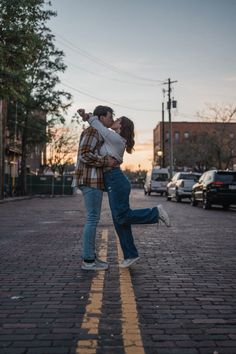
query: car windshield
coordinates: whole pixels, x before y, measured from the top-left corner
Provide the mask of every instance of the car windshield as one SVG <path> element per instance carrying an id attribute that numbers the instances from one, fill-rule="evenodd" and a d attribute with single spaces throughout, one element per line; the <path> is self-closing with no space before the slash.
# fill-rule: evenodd
<path id="1" fill-rule="evenodd" d="M 227 183 L 235 183 L 236 181 L 236 173 L 229 173 L 221 172 L 223 173 L 217 172 L 219 173 L 216 173 L 215 177 L 215 181 L 217 181 Z"/>
<path id="2" fill-rule="evenodd" d="M 193 174 L 180 174 L 179 179 L 189 180 L 198 181 L 199 177 Z"/>
<path id="3" fill-rule="evenodd" d="M 155 173 L 155 171 L 152 175 L 152 180 L 157 181 L 166 181 L 168 178 L 168 174 L 166 173 Z"/>

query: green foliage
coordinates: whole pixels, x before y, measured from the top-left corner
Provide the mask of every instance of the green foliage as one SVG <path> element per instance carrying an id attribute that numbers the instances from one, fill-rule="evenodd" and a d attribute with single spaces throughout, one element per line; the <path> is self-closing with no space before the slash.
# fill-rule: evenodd
<path id="1" fill-rule="evenodd" d="M 30 151 L 31 147 L 38 143 L 47 143 L 46 125 L 50 123 L 50 127 L 57 122 L 65 123 L 64 113 L 70 104 L 71 95 L 63 90 L 58 90 L 56 86 L 60 81 L 57 73 L 65 71 L 66 67 L 63 61 L 64 53 L 56 48 L 54 42 L 55 38 L 51 31 L 47 26 L 47 23 L 56 13 L 50 9 L 51 3 L 44 0 L 1 0 L 0 6 L 0 98 L 8 99 L 9 105 L 9 112 L 7 122 L 8 128 L 12 129 L 12 126 L 16 127 L 16 115 L 13 108 L 17 106 L 17 129 L 22 139 L 22 160 L 21 173 L 24 174 L 27 155 Z M 47 115 L 48 120 L 44 119 Z"/>
<path id="2" fill-rule="evenodd" d="M 43 3 L 43 1 L 30 1 L 24 1 L 2 0 L 0 4 L 0 54 L 1 80 L 0 97 L 8 98 L 10 97 L 23 98 L 23 92 L 27 85 L 26 79 L 27 77 L 27 68 L 34 61 L 37 56 L 39 43 L 37 28 L 37 12 L 39 12 L 39 3 Z"/>
<path id="3" fill-rule="evenodd" d="M 67 68 L 63 62 L 63 52 L 55 47 L 54 42 L 54 36 L 46 24 L 51 17 L 57 14 L 53 11 L 46 8 L 46 5 L 50 6 L 50 2 L 46 2 L 43 0 L 2 0 L 0 4 L 0 24 L 1 28 L 0 37 L 0 77 L 1 83 L 0 96 L 12 100 L 17 101 L 24 105 L 28 116 L 31 111 L 39 110 L 52 115 L 52 120 L 57 120 L 64 121 L 63 112 L 69 105 L 68 100 L 72 97 L 69 93 L 56 89 L 56 86 L 59 81 L 58 73 L 63 71 Z"/>

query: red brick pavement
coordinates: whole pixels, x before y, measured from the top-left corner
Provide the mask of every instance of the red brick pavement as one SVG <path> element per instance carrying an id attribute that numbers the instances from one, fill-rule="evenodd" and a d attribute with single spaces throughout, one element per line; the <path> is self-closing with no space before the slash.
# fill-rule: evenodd
<path id="1" fill-rule="evenodd" d="M 192 207 L 187 203 L 168 202 L 158 196 L 144 197 L 142 191 L 133 191 L 131 202 L 133 206 L 144 207 L 152 206 L 161 200 L 171 215 L 173 226 L 169 229 L 154 225 L 133 227 L 141 258 L 130 270 L 130 274 L 137 310 L 137 320 L 141 335 L 141 345 L 133 333 L 133 346 L 124 347 L 124 335 L 131 336 L 129 332 L 124 334 L 124 317 L 121 298 L 117 248 L 106 197 L 104 198 L 102 219 L 98 231 L 99 240 L 104 229 L 108 230 L 108 260 L 111 268 L 105 273 L 101 312 L 99 316 L 98 334 L 93 334 L 82 326 L 91 286 L 96 273 L 83 272 L 80 268 L 81 238 L 82 227 L 85 218 L 81 196 L 56 198 L 37 198 L 18 202 L 0 204 L 0 257 L 1 261 L 0 276 L 0 354 L 75 354 L 78 341 L 97 341 L 95 354 L 138 354 L 142 345 L 146 354 L 236 354 L 236 257 L 235 246 L 236 212 L 232 210 L 226 212 L 217 208 L 209 211 Z"/>

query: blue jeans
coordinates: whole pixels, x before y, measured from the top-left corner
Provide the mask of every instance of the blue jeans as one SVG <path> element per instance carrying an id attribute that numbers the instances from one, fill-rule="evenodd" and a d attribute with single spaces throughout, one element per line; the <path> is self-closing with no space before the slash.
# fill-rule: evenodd
<path id="1" fill-rule="evenodd" d="M 101 208 L 103 192 L 102 190 L 85 186 L 81 186 L 79 187 L 82 192 L 84 198 L 85 206 L 87 212 L 87 216 L 86 223 L 83 230 L 83 251 L 82 255 L 83 259 L 90 260 L 94 260 L 96 257 L 95 245 L 96 231 L 97 225 L 100 219 Z"/>
<path id="2" fill-rule="evenodd" d="M 113 222 L 120 241 L 120 244 L 124 255 L 124 259 L 130 258 L 134 258 L 138 256 L 138 252 L 134 243 L 131 226 L 133 224 L 153 224 L 158 222 L 158 211 L 157 207 L 152 208 L 138 209 L 131 209 L 129 203 L 129 197 L 131 189 L 130 183 L 128 179 L 119 168 L 113 168 L 113 169 L 104 173 L 104 181 L 107 193 L 108 193 L 109 203 L 113 219 Z"/>

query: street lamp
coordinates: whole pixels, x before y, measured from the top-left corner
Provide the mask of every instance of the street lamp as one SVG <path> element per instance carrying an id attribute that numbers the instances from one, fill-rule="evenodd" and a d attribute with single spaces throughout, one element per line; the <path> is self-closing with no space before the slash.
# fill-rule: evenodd
<path id="1" fill-rule="evenodd" d="M 160 161 L 158 161 L 160 166 L 162 167 L 162 163 L 163 151 L 162 150 L 158 150 L 157 153 L 159 160 Z"/>

